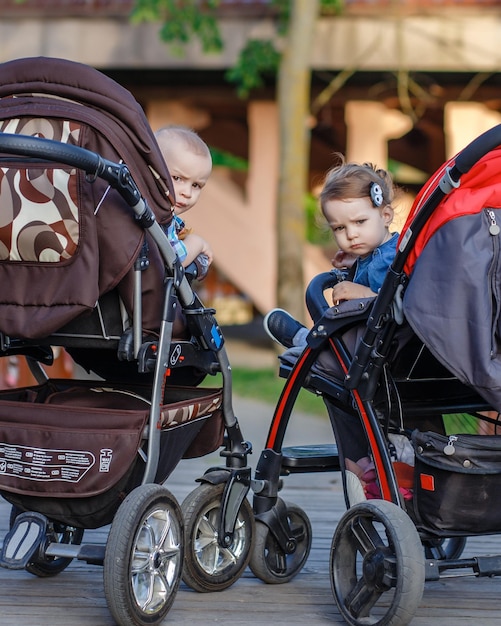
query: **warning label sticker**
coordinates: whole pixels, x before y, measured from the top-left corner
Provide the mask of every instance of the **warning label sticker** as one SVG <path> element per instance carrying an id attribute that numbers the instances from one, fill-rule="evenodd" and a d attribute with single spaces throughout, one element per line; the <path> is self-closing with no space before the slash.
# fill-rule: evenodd
<path id="1" fill-rule="evenodd" d="M 0 474 L 29 480 L 44 481 L 61 481 L 78 483 L 82 478 L 94 465 L 96 461 L 94 454 L 88 451 L 47 449 L 8 444 L 0 442 Z"/>

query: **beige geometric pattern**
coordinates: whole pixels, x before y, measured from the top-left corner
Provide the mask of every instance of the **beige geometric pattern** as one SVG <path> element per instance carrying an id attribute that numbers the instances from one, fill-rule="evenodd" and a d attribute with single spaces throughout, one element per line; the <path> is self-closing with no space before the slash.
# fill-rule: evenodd
<path id="1" fill-rule="evenodd" d="M 14 262 L 58 263 L 66 261 L 74 255 L 78 246 L 80 233 L 77 200 L 77 173 L 75 169 L 41 164 L 22 169 L 0 168 L 0 192 L 2 199 L 2 211 L 0 217 L 0 260 Z M 0 131 L 46 138 L 73 144 L 78 142 L 80 125 L 64 120 L 50 120 L 42 118 L 21 118 L 0 122 Z"/>

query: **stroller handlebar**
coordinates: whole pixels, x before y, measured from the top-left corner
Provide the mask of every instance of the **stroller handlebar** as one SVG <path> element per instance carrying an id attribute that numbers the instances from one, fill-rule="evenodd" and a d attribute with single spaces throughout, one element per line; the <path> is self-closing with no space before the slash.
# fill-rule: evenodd
<path id="1" fill-rule="evenodd" d="M 489 152 L 501 145 L 501 123 L 488 130 L 479 136 L 469 144 L 457 155 L 453 169 L 457 169 L 457 179 L 463 174 L 467 172 L 484 156 Z"/>
<path id="2" fill-rule="evenodd" d="M 141 194 L 133 180 L 126 165 L 114 163 L 103 158 L 99 155 L 84 148 L 49 139 L 18 134 L 0 133 L 0 153 L 15 155 L 65 164 L 82 170 L 92 177 L 99 177 L 106 180 L 121 193 L 124 198 L 131 206 L 135 206 L 141 199 Z"/>
<path id="3" fill-rule="evenodd" d="M 74 166 L 84 170 L 88 173 L 97 175 L 102 160 L 100 156 L 86 149 L 49 139 L 18 134 L 4 133 L 0 133 L 0 152 L 25 156 L 59 162 Z"/>
<path id="4" fill-rule="evenodd" d="M 332 287 L 342 279 L 339 270 L 333 270 L 316 275 L 310 282 L 307 287 L 305 297 L 308 310 L 313 321 L 316 323 L 330 307 L 324 296 L 324 290 Z"/>

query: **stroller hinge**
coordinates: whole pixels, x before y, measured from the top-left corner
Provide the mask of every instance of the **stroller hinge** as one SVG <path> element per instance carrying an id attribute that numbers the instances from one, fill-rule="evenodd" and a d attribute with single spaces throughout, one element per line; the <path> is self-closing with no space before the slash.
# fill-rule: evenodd
<path id="1" fill-rule="evenodd" d="M 450 173 L 452 169 L 451 167 L 447 167 L 442 178 L 439 183 L 439 187 L 444 194 L 448 194 L 454 189 L 460 187 L 460 180 L 456 181 L 452 178 Z"/>

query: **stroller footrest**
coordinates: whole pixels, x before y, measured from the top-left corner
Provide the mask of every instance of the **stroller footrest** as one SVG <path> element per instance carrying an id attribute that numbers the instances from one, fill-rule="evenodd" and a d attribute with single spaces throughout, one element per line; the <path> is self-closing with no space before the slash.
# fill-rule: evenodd
<path id="1" fill-rule="evenodd" d="M 340 471 L 339 455 L 337 445 L 333 444 L 312 444 L 310 445 L 284 447 L 282 450 L 282 469 L 286 473 L 298 472 L 308 473 L 306 472 Z"/>
<path id="2" fill-rule="evenodd" d="M 41 514 L 34 512 L 28 512 L 18 515 L 13 526 L 5 537 L 0 557 L 0 566 L 9 569 L 25 569 L 26 565 L 28 564 L 46 536 L 47 519 Z"/>
<path id="3" fill-rule="evenodd" d="M 60 543 L 52 543 L 45 549 L 45 556 L 57 558 L 68 558 L 81 560 L 93 565 L 104 565 L 105 545 L 87 544 L 80 545 Z"/>

